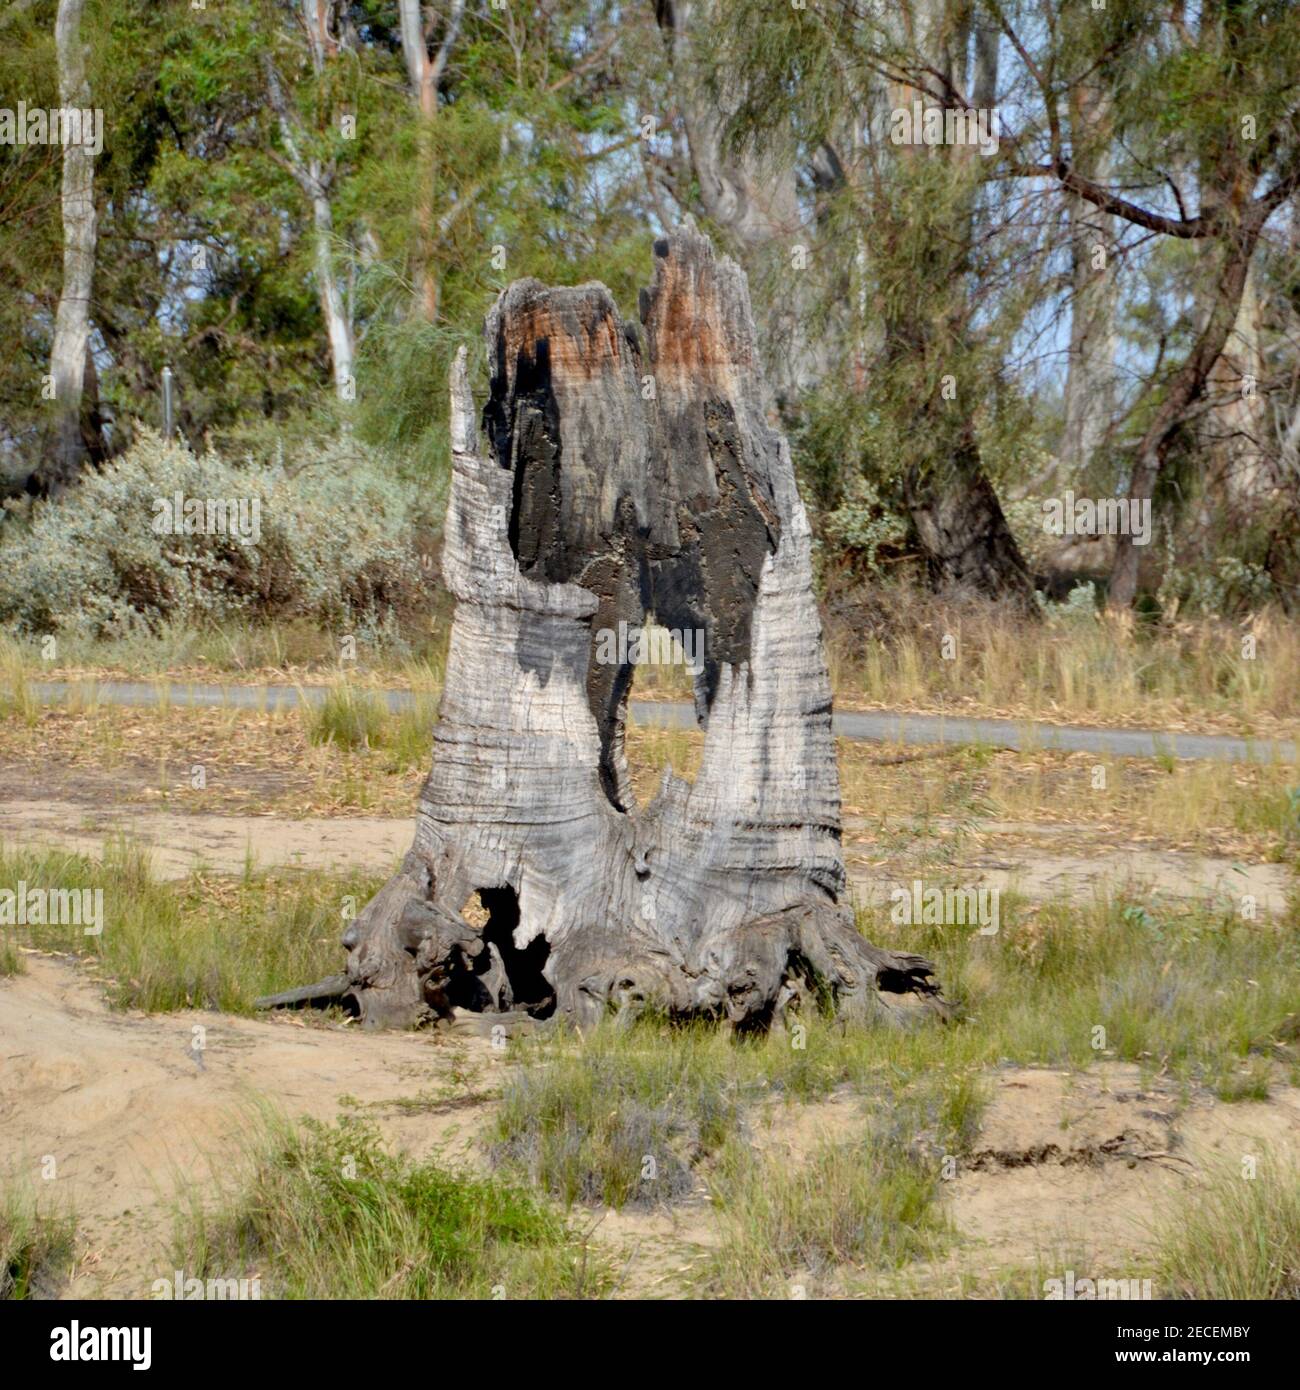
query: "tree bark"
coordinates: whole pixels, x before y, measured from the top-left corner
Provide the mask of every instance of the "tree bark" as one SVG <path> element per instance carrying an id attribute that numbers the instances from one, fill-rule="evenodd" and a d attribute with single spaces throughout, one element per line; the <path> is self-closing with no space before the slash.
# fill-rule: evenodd
<path id="1" fill-rule="evenodd" d="M 1280 479 L 1264 444 L 1268 425 L 1264 378 L 1266 369 L 1261 334 L 1262 313 L 1253 261 L 1248 268 L 1238 313 L 1223 352 L 1211 372 L 1207 392 L 1216 405 L 1208 414 L 1203 431 L 1212 462 L 1208 473 L 1218 497 L 1206 498 L 1206 502 L 1221 501 L 1230 517 L 1247 522 L 1275 492 Z"/>
<path id="2" fill-rule="evenodd" d="M 331 195 L 336 171 L 309 151 L 307 135 L 286 97 L 280 77 L 272 59 L 268 55 L 263 62 L 270 105 L 276 116 L 284 149 L 283 163 L 310 204 L 312 217 L 313 261 L 320 307 L 326 327 L 335 395 L 341 400 L 351 400 L 355 394 L 354 369 L 355 343 L 352 322 L 341 280 L 335 269 L 335 231 Z M 313 69 L 319 77 L 328 54 L 327 7 L 319 0 L 303 0 Z"/>
<path id="3" fill-rule="evenodd" d="M 332 371 L 336 395 L 342 400 L 352 399 L 354 391 L 354 334 L 341 283 L 334 266 L 335 236 L 332 206 L 319 162 L 311 160 L 303 186 L 311 200 L 313 221 L 314 261 L 321 311 L 325 320 L 330 348 Z"/>
<path id="4" fill-rule="evenodd" d="M 96 213 L 94 201 L 94 154 L 84 138 L 79 143 L 65 142 L 62 156 L 63 284 L 58 304 L 50 367 L 55 406 L 54 438 L 41 482 L 43 490 L 58 491 L 75 479 L 87 457 L 80 423 L 89 339 L 89 315 L 96 251 Z M 61 105 L 65 108 L 89 109 L 90 98 L 81 33 L 83 0 L 60 0 L 56 22 L 56 44 Z"/>
<path id="5" fill-rule="evenodd" d="M 347 991 L 368 1026 L 407 1026 L 463 1008 L 565 1015 L 580 1021 L 653 1007 L 674 1015 L 724 1017 L 739 1029 L 768 1027 L 805 1002 L 863 1019 L 901 1018 L 900 995 L 911 991 L 944 1008 L 928 961 L 871 946 L 856 929 L 840 846 L 840 802 L 829 685 L 811 579 L 810 534 L 785 440 L 768 425 L 744 274 L 690 227 L 655 245 L 656 276 L 641 298 L 642 333 L 622 322 L 604 286 L 550 289 L 531 279 L 514 283 L 498 300 L 485 325 L 492 384 L 479 440 L 463 348 L 451 375 L 453 472 L 442 567 L 456 606 L 432 770 L 420 796 L 414 842 L 400 870 L 347 929 Z M 638 631 L 649 613 L 666 628 L 703 635 L 694 680 L 704 756 L 693 785 L 669 773 L 649 805 L 636 806 L 622 744 L 635 653 L 618 650 L 617 633 Z"/>
<path id="6" fill-rule="evenodd" d="M 931 584 L 938 590 L 978 594 L 1013 604 L 1028 618 L 1039 618 L 1032 577 L 1021 554 L 991 483 L 983 472 L 974 438 L 969 436 L 955 448 L 953 464 L 936 479 L 911 472 L 904 481 L 905 504 L 925 559 Z"/>
<path id="7" fill-rule="evenodd" d="M 1039 617 L 1033 581 L 984 467 L 975 426 L 973 396 L 967 384 L 955 401 L 937 402 L 931 391 L 917 391 L 913 437 L 921 456 L 904 475 L 903 500 L 932 585 L 937 589 L 978 594 L 1007 604 L 1029 621 Z M 915 261 L 905 294 L 895 297 L 885 316 L 885 372 L 892 385 L 891 363 L 910 364 L 913 380 L 929 383 L 954 356 L 952 346 L 969 342 L 972 309 L 962 289 L 970 247 L 979 239 L 976 205 L 977 181 L 972 181 L 951 220 L 964 234 L 954 237 L 934 227 L 919 236 Z M 920 0 L 892 17 L 900 47 L 912 47 L 924 82 L 937 82 L 948 94 L 969 90 L 977 107 L 990 111 L 997 107 L 998 42 L 985 17 L 972 30 L 969 10 L 952 0 Z M 921 163 L 934 155 L 953 166 L 981 157 L 969 147 L 944 145 L 934 149 L 901 145 L 895 152 L 900 162 Z M 908 109 L 915 99 L 927 108 L 939 103 L 920 88 L 904 82 L 891 85 L 887 99 L 892 109 Z M 910 227 L 901 234 L 918 239 Z"/>

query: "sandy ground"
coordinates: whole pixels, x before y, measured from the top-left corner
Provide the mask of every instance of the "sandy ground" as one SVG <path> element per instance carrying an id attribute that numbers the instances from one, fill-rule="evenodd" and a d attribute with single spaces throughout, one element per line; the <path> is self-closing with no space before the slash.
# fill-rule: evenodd
<path id="1" fill-rule="evenodd" d="M 70 1204 L 80 1224 L 77 1268 L 68 1290 L 71 1296 L 141 1297 L 173 1270 L 168 1245 L 177 1189 L 192 1183 L 204 1199 L 214 1196 L 261 1098 L 288 1114 L 330 1118 L 358 1101 L 391 1143 L 417 1156 L 439 1155 L 450 1164 L 483 1165 L 479 1136 L 491 1118 L 494 1096 L 512 1062 L 509 1048 L 496 1051 L 471 1020 L 445 1034 L 370 1035 L 285 1017 L 262 1021 L 207 1014 L 152 1016 L 112 1013 L 83 969 L 66 959 L 27 955 L 27 973 L 0 982 L 0 1169 L 34 1176 L 43 1196 Z M 1134 1066 L 1107 1063 L 1085 1073 L 1008 1067 L 992 1076 L 993 1098 L 974 1149 L 945 1188 L 960 1242 L 952 1257 L 924 1272 L 927 1292 L 958 1291 L 962 1275 L 1024 1266 L 1060 1250 L 1080 1275 L 1124 1278 L 1146 1245 L 1160 1205 L 1220 1163 L 1238 1167 L 1244 1154 L 1295 1155 L 1300 1148 L 1300 1092 L 1281 1087 L 1268 1102 L 1224 1105 L 1207 1096 L 1186 1097 L 1161 1080 L 1144 1082 Z M 622 1296 L 651 1297 L 688 1293 L 692 1272 L 718 1238 L 711 1209 L 701 1194 L 672 1210 L 580 1213 L 576 1221 L 617 1258 Z M 843 1097 L 807 1106 L 777 1105 L 755 1121 L 754 1142 L 798 1160 L 822 1141 L 847 1138 L 861 1126 L 860 1101 Z M 206 1031 L 201 1066 L 192 1052 L 196 1023 Z M 43 1185 L 38 1175 L 52 1157 L 56 1176 Z"/>
<path id="2" fill-rule="evenodd" d="M 149 849 L 155 874 L 162 879 L 182 878 L 199 865 L 218 873 L 240 873 L 250 858 L 261 869 L 285 866 L 325 869 L 371 868 L 381 870 L 395 864 L 410 846 L 414 828 L 413 818 L 368 817 L 289 819 L 274 816 L 193 814 L 143 810 L 137 806 L 98 807 L 74 800 L 43 799 L 39 801 L 0 800 L 0 840 L 9 845 L 54 848 L 100 857 L 105 844 L 120 838 Z"/>
<path id="3" fill-rule="evenodd" d="M 213 1194 L 259 1104 L 268 1101 L 288 1115 L 335 1118 L 343 1098 L 354 1097 L 372 1112 L 389 1138 L 421 1156 L 439 1150 L 452 1162 L 474 1156 L 471 1127 L 455 1094 L 432 1096 L 452 1072 L 466 1096 L 493 1089 L 506 1056 L 478 1035 L 364 1034 L 352 1027 L 312 1025 L 290 1016 L 258 1021 L 209 1013 L 155 1015 L 111 1012 L 84 970 L 69 960 L 26 955 L 26 973 L 0 983 L 0 1169 L 34 1176 L 41 1197 L 69 1203 L 77 1215 L 81 1254 L 71 1296 L 142 1296 L 155 1278 L 167 1276 L 172 1196 L 179 1183 L 195 1183 L 202 1195 Z M 430 1103 L 410 1112 L 384 1104 L 426 1094 Z M 204 1030 L 201 1064 L 194 1058 L 195 1026 Z M 52 1181 L 40 1176 L 50 1157 L 55 1162 Z"/>
<path id="4" fill-rule="evenodd" d="M 436 1152 L 454 1163 L 483 1164 L 480 1136 L 512 1056 L 492 1049 L 475 1019 L 448 1033 L 375 1036 L 290 1015 L 254 1021 L 213 1014 L 140 1015 L 110 1012 L 85 969 L 63 959 L 28 954 L 26 974 L 0 982 L 0 1173 L 26 1173 L 77 1212 L 80 1248 L 72 1295 L 143 1297 L 154 1279 L 171 1276 L 168 1244 L 177 1185 L 192 1183 L 203 1198 L 214 1194 L 262 1097 L 291 1115 L 333 1116 L 353 1097 L 393 1143 L 421 1156 Z M 1061 1255 L 1080 1274 L 1126 1278 L 1163 1200 L 1185 1190 L 1212 1163 L 1234 1164 L 1264 1147 L 1293 1155 L 1300 1146 L 1300 1094 L 1281 1086 L 1267 1103 L 1224 1105 L 1141 1079 L 1135 1067 L 1102 1064 L 1081 1075 L 1050 1069 L 1006 1069 L 992 1076 L 994 1095 L 975 1151 L 945 1188 L 961 1240 L 953 1256 L 915 1273 L 924 1293 L 961 1292 L 963 1280 Z M 118 802 L 84 782 L 35 801 L 10 779 L 0 791 L 0 841 L 101 855 L 107 842 L 124 837 L 148 847 L 158 876 L 178 879 L 195 867 L 238 874 L 250 858 L 260 866 L 389 869 L 411 843 L 411 818 L 186 814 Z M 1293 880 L 1285 868 L 1144 845 L 1120 847 L 1075 828 L 986 821 L 978 836 L 960 837 L 953 859 L 925 872 L 926 880 L 1014 888 L 1033 900 L 1126 887 L 1177 897 L 1255 894 L 1263 912 L 1281 911 Z M 672 1210 L 593 1213 L 576 1221 L 617 1258 L 622 1296 L 659 1297 L 689 1293 L 692 1274 L 719 1236 L 704 1191 Z M 808 1106 L 776 1107 L 754 1130 L 757 1144 L 786 1148 L 795 1161 L 826 1138 L 848 1137 L 861 1123 L 860 1101 L 846 1097 Z M 856 894 L 878 901 L 911 876 L 862 817 L 845 821 L 845 854 Z M 896 1295 L 910 1289 L 883 1277 L 865 1291 Z M 196 1023 L 207 1031 L 199 1066 L 192 1048 Z M 58 1175 L 46 1186 L 38 1176 L 48 1155 Z"/>
<path id="5" fill-rule="evenodd" d="M 395 864 L 410 845 L 413 830 L 410 818 L 367 817 L 286 819 L 279 816 L 186 814 L 72 800 L 20 800 L 0 799 L 0 843 L 58 848 L 99 857 L 106 842 L 124 838 L 149 849 L 157 876 L 178 879 L 201 865 L 214 872 L 239 873 L 250 859 L 263 868 L 286 866 L 325 869 L 369 868 L 381 871 Z M 1260 914 L 1282 913 L 1295 882 L 1286 865 L 1241 863 L 1227 858 L 1145 847 L 1122 849 L 1101 842 L 1088 852 L 1055 852 L 1048 827 L 993 821 L 984 828 L 997 843 L 975 846 L 958 861 L 924 876 L 926 880 L 1015 890 L 1033 900 L 1061 897 L 1085 898 L 1099 891 L 1127 889 L 1177 898 L 1255 896 Z M 850 818 L 845 825 L 845 854 L 854 893 L 864 902 L 888 902 L 891 890 L 912 885 L 913 872 L 900 875 L 863 829 L 866 822 Z"/>

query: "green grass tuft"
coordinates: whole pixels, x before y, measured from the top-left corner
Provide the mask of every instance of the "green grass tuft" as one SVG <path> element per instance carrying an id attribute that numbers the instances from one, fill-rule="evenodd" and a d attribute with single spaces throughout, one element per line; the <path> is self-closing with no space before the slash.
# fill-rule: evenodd
<path id="1" fill-rule="evenodd" d="M 574 1298 L 596 1296 L 608 1285 L 608 1271 L 551 1207 L 516 1186 L 452 1173 L 431 1162 L 412 1163 L 385 1152 L 373 1127 L 352 1116 L 333 1126 L 307 1120 L 299 1129 L 268 1116 L 254 1139 L 243 1184 L 212 1213 L 195 1194 L 178 1219 L 175 1247 L 177 1265 L 198 1276 L 226 1278 L 255 1269 L 267 1282 L 266 1295 L 290 1298 Z"/>
<path id="2" fill-rule="evenodd" d="M 7 1181 L 0 1189 L 0 1301 L 55 1296 L 70 1270 L 74 1251 L 75 1222 L 71 1216 L 43 1211 L 27 1187 Z"/>
<path id="3" fill-rule="evenodd" d="M 1300 1297 L 1300 1171 L 1292 1164 L 1274 1163 L 1264 1154 L 1253 1178 L 1247 1178 L 1241 1170 L 1225 1169 L 1187 1195 L 1167 1217 L 1162 1233 L 1155 1276 L 1157 1296 L 1205 1300 L 1294 1300 Z"/>
<path id="4" fill-rule="evenodd" d="M 842 1268 L 897 1269 L 911 1260 L 939 1253 L 950 1232 L 938 1202 L 940 1178 L 938 1166 L 922 1159 L 915 1150 L 890 1139 L 868 1136 L 857 1143 L 827 1144 L 802 1161 L 759 1155 L 738 1144 L 727 1148 L 712 1186 L 722 1238 L 703 1280 L 712 1293 L 734 1298 L 791 1297 L 791 1285 L 802 1284 L 809 1295 Z"/>
<path id="5" fill-rule="evenodd" d="M 249 871 L 240 879 L 211 878 L 198 872 L 177 883 L 159 883 L 152 875 L 146 854 L 122 845 L 110 845 L 102 862 L 57 851 L 0 851 L 0 888 L 14 889 L 22 881 L 30 888 L 103 890 L 103 930 L 98 936 L 86 936 L 78 926 L 36 926 L 14 930 L 13 936 L 24 943 L 90 957 L 98 963 L 114 1006 L 152 1011 L 200 1008 L 247 1014 L 257 997 L 328 975 L 340 969 L 345 906 L 359 907 L 379 888 L 384 876 L 356 872 L 338 875 L 306 874 L 295 870 Z"/>
<path id="6" fill-rule="evenodd" d="M 702 1156 L 714 1151 L 741 1128 L 745 1093 L 754 1093 L 754 1077 L 744 1075 L 743 1060 L 727 1057 L 732 1045 L 717 1029 L 704 1026 L 674 1029 L 648 1020 L 629 1030 L 610 1025 L 593 1030 L 576 1048 L 566 1040 L 557 1048 L 544 1048 L 534 1065 L 526 1066 L 505 1086 L 490 1149 L 494 1162 L 520 1170 L 568 1204 L 649 1205 L 681 1198 L 696 1187 L 691 1167 Z"/>
<path id="7" fill-rule="evenodd" d="M 321 705 L 312 707 L 308 716 L 309 739 L 315 744 L 332 744 L 345 749 L 371 748 L 379 745 L 389 720 L 388 709 L 379 695 L 347 685 L 331 687 Z"/>

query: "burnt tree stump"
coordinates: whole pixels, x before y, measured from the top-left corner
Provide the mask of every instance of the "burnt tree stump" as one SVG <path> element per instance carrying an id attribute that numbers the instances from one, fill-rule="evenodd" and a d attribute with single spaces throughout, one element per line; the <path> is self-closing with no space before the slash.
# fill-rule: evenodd
<path id="1" fill-rule="evenodd" d="M 463 1008 L 567 1015 L 585 1024 L 612 1010 L 724 1017 L 738 1028 L 766 1028 L 805 999 L 861 1019 L 898 1017 L 905 992 L 941 1003 L 929 961 L 876 948 L 859 935 L 847 897 L 829 683 L 811 582 L 810 536 L 786 441 L 767 422 L 745 275 L 691 227 L 655 244 L 655 280 L 640 298 L 641 330 L 622 322 L 604 285 L 552 288 L 527 279 L 505 290 L 485 323 L 492 385 L 479 432 L 462 349 L 451 377 L 452 478 L 442 568 L 456 605 L 432 769 L 420 795 L 414 841 L 400 869 L 346 930 L 347 990 L 367 1026 L 406 1026 Z M 692 673 L 704 755 L 694 784 L 667 773 L 654 801 L 636 806 L 623 748 L 632 663 L 609 658 L 611 632 L 640 630 L 648 615 L 668 630 L 703 633 L 702 657 Z"/>

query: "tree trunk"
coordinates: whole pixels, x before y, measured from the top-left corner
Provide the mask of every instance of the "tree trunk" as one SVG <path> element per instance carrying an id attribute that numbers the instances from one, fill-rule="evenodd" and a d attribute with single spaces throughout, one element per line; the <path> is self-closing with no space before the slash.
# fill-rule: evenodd
<path id="1" fill-rule="evenodd" d="M 437 190 L 436 150 L 433 138 L 433 126 L 438 110 L 438 88 L 463 21 L 466 0 L 452 0 L 440 46 L 434 59 L 429 56 L 421 0 L 399 0 L 399 19 L 402 45 L 412 97 L 421 114 L 421 167 L 417 223 L 419 278 L 418 305 L 421 314 L 429 323 L 438 319 L 440 289 L 435 263 L 437 224 L 435 209 Z"/>
<path id="2" fill-rule="evenodd" d="M 656 20 L 664 37 L 673 79 L 673 93 L 681 118 L 702 211 L 729 242 L 755 283 L 767 376 L 778 404 L 792 402 L 818 382 L 826 367 L 824 345 L 809 339 L 811 271 L 796 248 L 810 249 L 811 229 L 805 233 L 794 167 L 757 148 L 729 149 L 724 135 L 736 105 L 743 76 L 733 73 L 718 97 L 706 85 L 708 33 L 716 0 L 655 0 Z"/>
<path id="3" fill-rule="evenodd" d="M 1225 238 L 1224 255 L 1211 306 L 1203 327 L 1187 359 L 1171 379 L 1156 412 L 1134 452 L 1134 465 L 1129 490 L 1131 503 L 1151 499 L 1166 458 L 1193 405 L 1204 395 L 1206 384 L 1227 343 L 1238 316 L 1254 251 L 1268 212 L 1257 204 L 1234 233 Z M 1131 534 L 1118 536 L 1116 554 L 1107 594 L 1107 605 L 1115 611 L 1130 608 L 1137 594 L 1140 552 Z"/>
<path id="4" fill-rule="evenodd" d="M 355 345 L 352 322 L 340 277 L 335 268 L 335 231 L 331 198 L 335 169 L 309 153 L 306 132 L 286 97 L 277 69 L 269 56 L 265 56 L 263 64 L 270 107 L 275 112 L 285 153 L 284 163 L 310 204 L 312 216 L 313 258 L 319 301 L 328 337 L 332 375 L 336 396 L 341 400 L 351 400 L 356 392 L 353 374 Z M 304 12 L 314 22 L 307 25 L 313 67 L 319 77 L 327 56 L 329 40 L 328 19 L 330 12 L 322 0 L 304 0 Z"/>
<path id="5" fill-rule="evenodd" d="M 901 1017 L 900 995 L 912 991 L 943 1010 L 930 963 L 874 947 L 857 932 L 840 846 L 840 802 L 829 685 L 811 582 L 810 535 L 785 440 L 767 424 L 744 273 L 691 228 L 655 244 L 656 275 L 640 302 L 644 336 L 622 322 L 604 286 L 549 289 L 530 279 L 511 285 L 486 321 L 491 388 L 479 442 L 462 349 L 451 376 L 453 480 L 444 535 L 443 576 L 457 602 L 432 770 L 420 796 L 414 842 L 400 870 L 347 929 L 347 990 L 368 1026 L 406 1026 L 463 1008 L 567 1015 L 582 1022 L 652 1006 L 678 1016 L 724 1016 L 738 1029 L 767 1027 L 804 1001 L 864 1019 Z M 668 773 L 654 801 L 636 806 L 622 744 L 635 651 L 621 650 L 620 633 L 637 633 L 648 614 L 670 630 L 702 636 L 693 669 L 704 756 L 693 785 Z"/>
<path id="6" fill-rule="evenodd" d="M 1009 604 L 1029 621 L 1039 618 L 1033 580 L 984 468 L 974 421 L 974 393 L 965 386 L 952 401 L 935 401 L 933 383 L 969 342 L 971 309 L 964 286 L 970 248 L 979 238 L 976 203 L 979 181 L 971 179 L 953 211 L 952 224 L 964 230 L 958 237 L 930 223 L 925 234 L 902 228 L 902 235 L 916 239 L 917 254 L 905 293 L 894 298 L 885 316 L 885 378 L 894 385 L 893 363 L 916 404 L 910 435 L 919 456 L 904 475 L 903 500 L 932 584 L 937 588 L 973 593 Z M 972 30 L 969 10 L 951 0 L 922 0 L 891 17 L 901 45 L 911 43 L 924 63 L 924 78 L 951 90 L 971 91 L 977 106 L 990 111 L 997 106 L 998 41 L 984 18 Z M 934 149 L 901 145 L 895 152 L 901 165 L 921 166 L 933 156 L 945 160 L 954 171 L 981 156 L 968 146 L 943 145 Z M 891 109 L 909 109 L 915 99 L 927 108 L 941 104 L 914 85 L 893 83 L 887 95 Z"/>
<path id="7" fill-rule="evenodd" d="M 905 503 L 925 558 L 930 580 L 935 589 L 978 594 L 1012 603 L 1028 617 L 1039 617 L 1032 579 L 993 488 L 982 469 L 973 440 L 968 444 L 969 462 L 958 457 L 953 467 L 942 475 L 942 481 L 922 480 L 912 473 L 905 481 Z"/>
<path id="8" fill-rule="evenodd" d="M 1212 482 L 1218 482 L 1217 495 L 1205 501 L 1221 501 L 1232 518 L 1247 522 L 1275 492 L 1279 479 L 1264 444 L 1269 421 L 1263 379 L 1266 371 L 1261 332 L 1262 311 L 1252 262 L 1247 272 L 1237 317 L 1223 352 L 1211 372 L 1207 392 L 1216 405 L 1208 414 L 1204 430 L 1211 461 L 1209 472 Z"/>
<path id="9" fill-rule="evenodd" d="M 63 280 L 51 352 L 51 374 L 55 407 L 54 446 L 48 451 L 40 481 L 43 489 L 57 492 L 75 479 L 87 454 L 82 437 L 81 412 L 89 338 L 89 314 L 96 250 L 96 214 L 94 200 L 94 154 L 84 138 L 81 142 L 63 144 L 62 162 Z M 83 0 L 60 0 L 56 23 L 56 43 L 61 104 L 66 108 L 89 109 L 90 98 L 81 33 Z"/>
<path id="10" fill-rule="evenodd" d="M 1115 414 L 1117 278 L 1112 261 L 1116 244 L 1114 218 L 1076 194 L 1066 192 L 1072 259 L 1070 346 L 1064 397 L 1064 426 L 1061 453 L 1071 477 L 1081 477 L 1108 436 Z M 1071 112 L 1075 144 L 1082 155 L 1075 160 L 1092 181 L 1105 185 L 1111 178 L 1109 99 L 1097 85 L 1080 83 L 1071 93 Z M 1100 247 L 1103 261 L 1099 266 L 1094 256 Z"/>
<path id="11" fill-rule="evenodd" d="M 332 371 L 336 394 L 340 400 L 352 399 L 354 394 L 354 334 L 341 283 L 334 266 L 334 229 L 332 209 L 318 163 L 312 160 L 307 185 L 312 203 L 315 269 L 322 315 L 325 320 L 330 348 Z"/>

